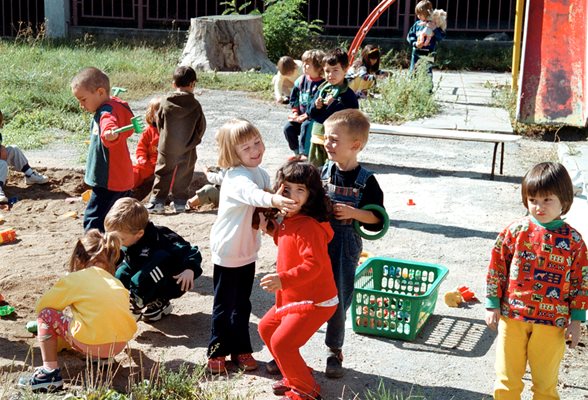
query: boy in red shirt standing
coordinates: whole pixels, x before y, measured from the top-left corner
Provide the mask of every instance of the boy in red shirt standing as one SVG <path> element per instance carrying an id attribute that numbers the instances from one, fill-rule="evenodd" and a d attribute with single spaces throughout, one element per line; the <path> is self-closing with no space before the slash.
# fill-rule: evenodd
<path id="1" fill-rule="evenodd" d="M 94 114 L 91 124 L 90 133 L 90 141 L 86 166 L 85 183 L 92 187 L 92 193 L 84 215 L 83 225 L 85 231 L 95 228 L 104 233 L 104 219 L 112 204 L 119 198 L 128 196 L 133 186 L 133 173 L 132 164 L 126 140 L 132 135 L 132 130 L 119 133 L 115 133 L 115 129 L 131 124 L 132 112 L 127 103 L 115 97 L 110 97 L 110 82 L 108 76 L 98 68 L 88 67 L 80 71 L 72 80 L 71 85 L 72 93 L 78 100 L 83 109 Z"/>

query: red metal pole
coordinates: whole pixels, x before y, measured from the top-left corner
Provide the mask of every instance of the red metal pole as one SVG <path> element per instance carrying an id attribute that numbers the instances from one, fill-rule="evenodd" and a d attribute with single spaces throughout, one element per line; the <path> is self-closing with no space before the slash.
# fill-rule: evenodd
<path id="1" fill-rule="evenodd" d="M 373 25 L 381 15 L 389 6 L 393 4 L 395 0 L 384 0 L 376 6 L 372 12 L 368 16 L 360 28 L 353 41 L 348 51 L 349 61 L 350 65 L 352 64 L 356 53 L 365 37 Z"/>

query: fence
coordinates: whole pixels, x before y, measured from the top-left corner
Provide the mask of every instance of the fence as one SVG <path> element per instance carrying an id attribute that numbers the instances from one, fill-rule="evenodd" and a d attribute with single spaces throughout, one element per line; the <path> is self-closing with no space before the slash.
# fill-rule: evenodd
<path id="1" fill-rule="evenodd" d="M 16 36 L 19 31 L 23 31 L 30 27 L 35 31 L 43 22 L 45 17 L 44 12 L 44 0 L 0 0 L 0 36 Z"/>
<path id="2" fill-rule="evenodd" d="M 167 29 L 176 28 L 187 29 L 191 18 L 201 16 L 222 14 L 226 7 L 218 0 L 71 0 L 71 21 L 73 26 L 123 27 L 139 29 Z M 503 32 L 511 33 L 514 28 L 514 9 L 516 0 L 435 0 L 436 7 L 445 9 L 448 14 L 448 30 L 454 34 L 470 35 Z M 323 21 L 324 33 L 331 35 L 354 36 L 358 28 L 380 0 L 308 0 L 303 12 L 308 20 L 319 19 Z M 44 2 L 52 0 L 0 0 L 0 36 L 14 36 L 22 23 L 35 27 L 44 21 Z M 369 33 L 374 36 L 397 37 L 405 36 L 414 20 L 414 6 L 417 0 L 397 0 L 380 18 Z M 243 12 L 249 12 L 254 9 L 263 10 L 264 0 L 253 0 Z M 237 0 L 237 4 L 243 4 L 245 0 Z"/>

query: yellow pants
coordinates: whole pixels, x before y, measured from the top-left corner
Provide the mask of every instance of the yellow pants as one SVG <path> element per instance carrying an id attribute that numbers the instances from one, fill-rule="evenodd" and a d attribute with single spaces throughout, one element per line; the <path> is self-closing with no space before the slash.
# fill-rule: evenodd
<path id="1" fill-rule="evenodd" d="M 563 357 L 565 348 L 564 328 L 531 323 L 501 317 L 498 328 L 497 350 L 495 367 L 496 375 L 494 394 L 494 400 L 520 400 L 524 385 L 522 379 L 525 372 L 527 360 L 531 371 L 533 400 L 560 399 L 557 390 L 557 386 L 560 363 Z"/>

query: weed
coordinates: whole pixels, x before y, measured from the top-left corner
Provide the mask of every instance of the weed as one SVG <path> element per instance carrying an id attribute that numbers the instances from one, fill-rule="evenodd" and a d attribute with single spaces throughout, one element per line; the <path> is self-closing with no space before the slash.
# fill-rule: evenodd
<path id="1" fill-rule="evenodd" d="M 401 123 L 409 120 L 413 120 L 433 115 L 437 113 L 439 107 L 434 98 L 431 88 L 431 80 L 427 73 L 426 64 L 422 63 L 421 65 L 417 65 L 415 76 L 411 76 L 405 71 L 399 70 L 391 70 L 387 79 L 377 86 L 377 95 L 369 99 L 361 104 L 364 111 L 370 114 L 373 122 L 383 122 Z"/>
<path id="2" fill-rule="evenodd" d="M 405 394 L 397 390 L 393 391 L 385 386 L 381 380 L 379 384 L 375 391 L 368 389 L 364 395 L 364 400 L 427 400 L 427 398 L 423 396 L 417 395 L 413 395 L 411 390 L 409 394 Z"/>

